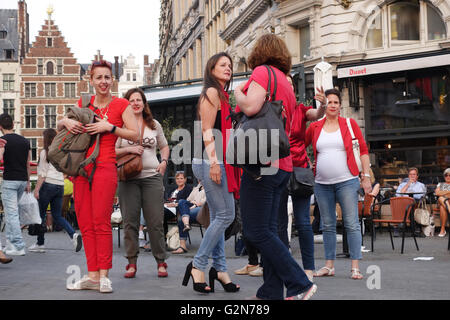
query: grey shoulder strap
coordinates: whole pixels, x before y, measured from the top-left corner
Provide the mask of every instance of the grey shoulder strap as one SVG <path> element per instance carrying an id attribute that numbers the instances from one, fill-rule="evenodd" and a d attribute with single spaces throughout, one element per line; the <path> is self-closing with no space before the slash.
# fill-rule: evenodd
<path id="1" fill-rule="evenodd" d="M 82 107 L 88 107 L 90 103 L 92 95 L 88 94 L 82 94 L 81 98 L 82 100 Z"/>

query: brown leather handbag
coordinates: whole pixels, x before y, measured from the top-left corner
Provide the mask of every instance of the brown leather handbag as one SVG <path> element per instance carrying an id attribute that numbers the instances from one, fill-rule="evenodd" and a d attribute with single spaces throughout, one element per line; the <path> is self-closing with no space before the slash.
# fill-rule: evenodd
<path id="1" fill-rule="evenodd" d="M 124 155 L 117 159 L 117 163 L 118 177 L 119 181 L 125 181 L 132 178 L 136 176 L 141 172 L 143 168 L 142 155 L 132 154 L 134 153 L 129 153 Z M 141 136 L 139 141 L 139 145 L 142 145 L 143 134 L 146 128 L 142 128 Z"/>
<path id="2" fill-rule="evenodd" d="M 207 229 L 210 223 L 210 217 L 209 208 L 207 203 L 206 200 L 204 204 L 201 208 L 196 218 L 197 222 L 202 225 L 205 229 Z"/>

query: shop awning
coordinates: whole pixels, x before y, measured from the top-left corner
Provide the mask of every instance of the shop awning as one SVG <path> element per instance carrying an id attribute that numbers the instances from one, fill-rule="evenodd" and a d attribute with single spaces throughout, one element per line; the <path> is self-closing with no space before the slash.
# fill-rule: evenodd
<path id="1" fill-rule="evenodd" d="M 427 68 L 446 65 L 450 65 L 450 54 L 445 54 L 441 55 L 435 55 L 424 57 L 399 60 L 379 63 L 353 66 L 349 67 L 337 68 L 337 78 L 344 78 L 364 76 L 385 73 L 409 70 Z"/>
<path id="2" fill-rule="evenodd" d="M 174 100 L 194 98 L 198 98 L 200 95 L 202 90 L 203 84 L 199 83 L 200 84 L 187 85 L 169 88 L 165 88 L 145 89 L 144 91 L 148 102 L 151 103 L 160 102 L 164 102 Z M 231 91 L 235 89 L 238 85 L 244 81 L 247 81 L 247 78 L 242 78 L 238 79 L 233 79 Z"/>

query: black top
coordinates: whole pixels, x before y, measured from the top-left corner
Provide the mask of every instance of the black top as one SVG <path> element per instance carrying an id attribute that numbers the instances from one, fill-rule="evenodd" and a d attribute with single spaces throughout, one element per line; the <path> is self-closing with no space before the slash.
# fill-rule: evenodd
<path id="1" fill-rule="evenodd" d="M 3 178 L 4 180 L 21 181 L 28 181 L 27 162 L 30 149 L 30 145 L 29 141 L 22 136 L 12 133 L 14 134 L 5 134 L 2 138 L 7 141 L 5 148 L 3 159 L 4 161 L 4 169 Z"/>
<path id="2" fill-rule="evenodd" d="M 216 115 L 215 122 L 213 128 L 221 132 L 221 110 L 218 110 Z M 217 153 L 217 150 L 221 150 L 222 146 L 222 141 L 217 141 L 217 139 L 215 139 L 215 148 Z M 204 153 L 205 147 L 203 137 L 202 138 L 202 154 Z M 205 159 L 208 159 L 207 155 L 206 157 L 205 155 Z M 220 153 L 222 153 L 221 151 Z"/>
<path id="3" fill-rule="evenodd" d="M 186 200 L 189 196 L 192 191 L 192 187 L 188 185 L 185 185 L 185 187 L 177 193 L 176 200 L 177 202 L 182 199 Z M 178 186 L 175 187 L 175 188 L 168 193 L 168 197 L 170 198 L 175 190 L 177 190 Z"/>

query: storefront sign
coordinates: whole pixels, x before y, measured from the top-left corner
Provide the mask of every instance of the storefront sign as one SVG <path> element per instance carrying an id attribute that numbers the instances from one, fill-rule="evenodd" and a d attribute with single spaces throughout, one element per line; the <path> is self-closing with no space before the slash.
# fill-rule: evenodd
<path id="1" fill-rule="evenodd" d="M 400 71 L 417 69 L 433 67 L 445 65 L 450 65 L 450 54 L 444 54 L 446 55 L 433 56 L 418 58 L 401 60 L 381 63 L 370 64 L 366 65 L 342 68 L 337 69 L 338 78 L 344 78 L 362 76 Z"/>

